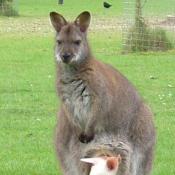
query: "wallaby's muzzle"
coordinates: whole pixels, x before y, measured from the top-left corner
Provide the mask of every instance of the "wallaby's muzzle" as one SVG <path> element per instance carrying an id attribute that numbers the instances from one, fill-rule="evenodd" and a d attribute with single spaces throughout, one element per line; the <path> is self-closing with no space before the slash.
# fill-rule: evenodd
<path id="1" fill-rule="evenodd" d="M 71 61 L 72 57 L 73 57 L 71 53 L 63 53 L 61 56 L 62 61 L 65 63 L 69 63 Z"/>

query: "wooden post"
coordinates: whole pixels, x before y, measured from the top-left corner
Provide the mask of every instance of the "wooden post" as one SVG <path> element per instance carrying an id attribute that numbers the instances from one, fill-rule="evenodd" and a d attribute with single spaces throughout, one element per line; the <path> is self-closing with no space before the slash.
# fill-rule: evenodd
<path id="1" fill-rule="evenodd" d="M 140 25 L 139 24 L 142 17 L 142 13 L 141 0 L 136 0 L 135 11 L 135 18 L 136 26 L 139 27 Z"/>
<path id="2" fill-rule="evenodd" d="M 63 4 L 63 1 L 65 0 L 58 0 L 58 4 Z"/>

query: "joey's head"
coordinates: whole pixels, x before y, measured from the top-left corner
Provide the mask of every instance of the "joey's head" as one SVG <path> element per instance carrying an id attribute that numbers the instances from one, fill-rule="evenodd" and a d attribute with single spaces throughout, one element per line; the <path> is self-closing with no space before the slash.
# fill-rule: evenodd
<path id="1" fill-rule="evenodd" d="M 57 61 L 61 63 L 69 64 L 74 65 L 80 64 L 85 61 L 89 57 L 90 53 L 86 35 L 87 34 L 87 30 L 89 26 L 90 22 L 90 13 L 86 11 L 84 12 L 83 12 L 76 18 L 74 22 L 67 22 L 63 16 L 55 12 L 51 12 L 50 15 L 51 22 L 56 32 L 56 33 L 55 56 Z"/>
<path id="2" fill-rule="evenodd" d="M 121 162 L 121 156 L 119 155 L 115 157 L 102 157 L 88 158 L 84 158 L 80 160 L 87 163 L 89 163 L 93 166 L 91 166 L 90 175 L 116 175 L 118 171 L 119 166 Z"/>

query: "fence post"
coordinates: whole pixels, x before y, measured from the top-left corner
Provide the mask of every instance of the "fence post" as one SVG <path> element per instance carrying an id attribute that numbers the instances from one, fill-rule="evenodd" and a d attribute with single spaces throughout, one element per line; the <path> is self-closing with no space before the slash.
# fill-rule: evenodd
<path id="1" fill-rule="evenodd" d="M 58 0 L 58 4 L 63 4 L 63 1 L 65 0 Z"/>

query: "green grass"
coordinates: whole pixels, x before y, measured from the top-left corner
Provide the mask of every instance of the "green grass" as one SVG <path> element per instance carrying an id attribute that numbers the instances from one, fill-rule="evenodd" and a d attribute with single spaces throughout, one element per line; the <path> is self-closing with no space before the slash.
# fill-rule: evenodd
<path id="1" fill-rule="evenodd" d="M 37 0 L 37 4 L 35 0 L 25 1 L 27 0 L 21 0 L 19 4 L 20 11 L 21 15 L 26 16 L 30 16 L 34 17 L 39 16 L 47 16 L 50 11 L 54 11 L 54 10 L 69 16 L 73 16 L 85 10 L 89 10 L 94 16 L 103 16 L 108 15 L 108 17 L 111 16 L 115 16 L 122 13 L 122 4 L 123 6 L 122 0 L 114 1 L 116 0 L 109 0 L 108 2 L 112 3 L 113 5 L 110 10 L 105 10 L 103 7 L 103 0 L 81 0 L 83 1 L 77 0 L 65 0 L 64 2 L 64 6 L 60 5 L 58 5 L 58 0 L 49 0 L 51 1 L 45 0 Z M 39 10 L 39 14 L 38 12 Z"/>
<path id="2" fill-rule="evenodd" d="M 173 15 L 175 11 L 174 12 L 175 8 L 174 9 L 175 5 L 175 1 L 173 0 L 167 0 L 169 1 L 165 0 L 158 1 L 154 0 L 149 0 L 145 5 L 144 10 L 145 14 L 150 16 L 151 18 L 153 15 L 157 15 L 163 17 L 161 16 L 168 15 Z"/>
<path id="3" fill-rule="evenodd" d="M 27 1 L 21 0 L 20 5 L 22 17 L 14 18 L 0 18 L 0 102 L 0 174 L 5 175 L 56 175 L 61 174 L 58 167 L 54 149 L 54 132 L 56 121 L 56 115 L 59 104 L 55 89 L 55 68 L 53 54 L 53 41 L 54 35 L 47 19 L 47 13 L 55 8 L 53 1 Z M 120 70 L 137 88 L 147 103 L 149 103 L 153 110 L 155 115 L 155 123 L 157 130 L 157 142 L 153 175 L 171 175 L 175 174 L 174 162 L 175 146 L 174 148 L 175 128 L 175 120 L 174 116 L 175 110 L 175 80 L 174 76 L 175 64 L 175 58 L 174 60 L 175 51 L 152 53 L 148 53 L 121 55 L 121 34 L 118 30 L 104 29 L 96 28 L 93 21 L 89 35 L 90 42 L 94 55 L 99 59 L 112 65 Z M 103 15 L 103 10 L 97 15 L 98 7 L 93 5 L 99 1 L 94 1 L 86 7 L 85 2 L 79 0 L 80 4 L 71 8 L 71 3 L 74 4 L 76 0 L 66 1 L 67 5 L 62 7 L 62 11 L 69 18 L 75 17 L 82 9 L 93 9 L 96 21 Z M 118 8 L 121 14 L 121 3 L 119 3 Z M 108 16 L 115 16 L 115 10 Z M 112 1 L 115 5 L 116 7 L 118 2 Z M 34 6 L 31 2 L 35 2 Z"/>
<path id="4" fill-rule="evenodd" d="M 124 5 L 124 1 L 122 0 L 108 0 L 107 2 L 111 3 L 113 5 L 112 6 L 109 11 L 108 9 L 104 9 L 102 5 L 104 1 L 105 0 L 81 0 L 83 1 L 77 0 L 64 0 L 64 6 L 58 5 L 58 0 L 49 0 L 51 1 L 45 0 L 37 0 L 37 4 L 35 0 L 25 1 L 27 0 L 20 0 L 18 4 L 20 11 L 21 15 L 28 16 L 34 16 L 32 17 L 41 16 L 45 16 L 47 15 L 49 11 L 55 10 L 66 15 L 71 16 L 80 12 L 84 10 L 89 10 L 95 16 L 105 16 L 109 17 L 113 16 L 121 15 L 123 11 Z M 166 0 L 162 0 L 158 2 L 155 0 L 151 0 L 147 1 L 144 7 L 144 13 L 148 15 L 150 14 L 151 15 L 155 14 L 161 16 L 174 11 L 173 10 L 175 5 L 175 1 L 173 0 L 169 0 L 168 4 Z M 127 1 L 131 3 L 127 5 L 131 8 L 136 4 L 134 4 L 135 0 L 129 0 Z"/>

